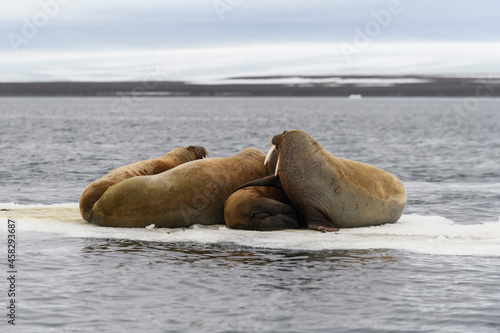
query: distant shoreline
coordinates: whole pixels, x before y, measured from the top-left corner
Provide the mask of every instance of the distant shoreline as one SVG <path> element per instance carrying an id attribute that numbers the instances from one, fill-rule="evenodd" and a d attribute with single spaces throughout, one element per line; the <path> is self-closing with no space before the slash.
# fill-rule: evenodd
<path id="1" fill-rule="evenodd" d="M 183 82 L 178 81 L 108 82 L 0 82 L 0 96 L 151 96 L 171 97 L 184 96 L 212 96 L 227 97 L 231 96 L 280 97 L 328 97 L 401 97 L 500 97 L 500 78 L 409 75 L 401 76 L 366 76 L 327 75 L 323 76 L 280 76 L 238 77 L 225 79 L 207 83 Z"/>

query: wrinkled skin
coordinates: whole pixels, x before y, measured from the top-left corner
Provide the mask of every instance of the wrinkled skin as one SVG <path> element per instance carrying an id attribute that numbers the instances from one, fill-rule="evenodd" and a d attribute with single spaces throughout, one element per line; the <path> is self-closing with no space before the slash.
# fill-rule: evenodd
<path id="1" fill-rule="evenodd" d="M 195 224 L 224 224 L 224 204 L 226 200 L 236 188 L 250 181 L 263 177 L 267 174 L 267 168 L 264 164 L 265 154 L 257 148 L 249 148 L 232 157 L 222 158 L 209 158 L 188 162 L 160 174 L 131 178 L 123 181 L 109 188 L 95 204 L 89 216 L 90 221 L 101 226 L 122 227 L 143 227 L 153 224 L 157 227 L 185 227 Z"/>
<path id="2" fill-rule="evenodd" d="M 271 142 L 279 153 L 278 171 L 279 179 L 286 195 L 300 215 L 305 219 L 309 229 L 324 231 L 336 231 L 340 228 L 364 227 L 396 222 L 402 214 L 406 203 L 406 191 L 403 184 L 395 175 L 371 165 L 339 158 L 326 151 L 317 141 L 308 134 L 299 130 L 292 130 L 273 137 Z"/>
<path id="3" fill-rule="evenodd" d="M 110 187 L 132 177 L 154 175 L 164 172 L 184 163 L 204 158 L 208 156 L 208 152 L 204 147 L 196 146 L 189 146 L 174 149 L 168 153 L 158 158 L 145 160 L 121 167 L 110 172 L 91 184 L 83 191 L 80 201 L 80 213 L 85 220 L 90 222 L 89 215 L 94 205 Z"/>

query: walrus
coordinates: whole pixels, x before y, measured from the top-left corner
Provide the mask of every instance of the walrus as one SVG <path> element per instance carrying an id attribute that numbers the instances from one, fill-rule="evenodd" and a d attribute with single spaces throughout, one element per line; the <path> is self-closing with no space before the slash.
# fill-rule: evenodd
<path id="1" fill-rule="evenodd" d="M 298 228 L 299 226 L 297 215 L 295 210 L 284 192 L 277 178 L 275 178 L 277 181 L 273 184 L 265 184 L 271 186 L 253 186 L 248 183 L 239 187 L 225 202 L 224 211 L 224 218 L 227 225 L 232 228 L 263 231 L 267 231 Z M 264 163 L 268 165 L 268 175 L 274 174 L 278 157 L 277 151 L 270 151 Z M 249 182 L 256 184 L 255 182 Z"/>
<path id="2" fill-rule="evenodd" d="M 267 175 L 267 168 L 264 164 L 265 154 L 257 148 L 248 148 L 233 156 L 225 158 L 208 158 L 184 163 L 172 169 L 156 175 L 129 178 L 109 188 L 95 204 L 89 215 L 89 220 L 97 225 L 113 227 L 143 227 L 153 224 L 157 227 L 185 227 L 195 224 L 224 224 L 224 202 L 237 187 L 250 181 L 261 178 Z"/>
<path id="3" fill-rule="evenodd" d="M 306 222 L 309 229 L 327 232 L 336 231 L 341 228 L 364 227 L 396 222 L 402 215 L 406 202 L 407 195 L 403 183 L 393 174 L 371 165 L 337 157 L 325 150 L 315 139 L 305 132 L 300 130 L 291 130 L 272 137 L 270 153 L 276 149 L 278 153 L 275 175 L 279 176 L 279 180 L 286 195 L 300 215 Z M 265 185 L 276 181 L 273 175 L 250 183 L 249 185 Z"/>
<path id="4" fill-rule="evenodd" d="M 204 147 L 198 146 L 189 146 L 176 148 L 164 155 L 158 158 L 150 159 L 138 162 L 118 168 L 108 173 L 89 185 L 83 192 L 80 199 L 80 213 L 85 220 L 90 222 L 89 215 L 94 205 L 108 189 L 114 185 L 132 177 L 158 174 L 171 169 L 186 162 L 204 158 L 208 156 L 208 152 Z"/>

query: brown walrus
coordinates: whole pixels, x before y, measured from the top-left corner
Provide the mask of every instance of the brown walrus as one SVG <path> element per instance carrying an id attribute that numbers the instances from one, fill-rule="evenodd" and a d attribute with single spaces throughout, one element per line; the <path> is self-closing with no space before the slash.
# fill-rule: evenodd
<path id="1" fill-rule="evenodd" d="M 89 185 L 83 192 L 80 199 L 80 212 L 83 218 L 90 222 L 89 215 L 94 205 L 110 187 L 127 179 L 138 176 L 155 175 L 171 169 L 181 164 L 208 156 L 208 152 L 204 147 L 196 146 L 189 146 L 174 149 L 163 156 L 158 158 L 141 161 L 115 169 Z"/>
<path id="2" fill-rule="evenodd" d="M 276 172 L 286 195 L 296 209 L 306 222 L 309 229 L 324 231 L 337 231 L 337 228 L 364 227 L 396 222 L 402 214 L 405 206 L 407 197 L 404 185 L 395 175 L 374 166 L 337 157 L 328 152 L 313 138 L 308 134 L 300 130 L 292 130 L 273 137 L 271 142 L 273 146 L 270 151 L 277 149 L 279 156 Z M 276 181 L 272 176 L 253 182 L 247 185 L 265 185 Z"/>
<path id="3" fill-rule="evenodd" d="M 189 162 L 172 169 L 156 175 L 136 177 L 125 180 L 109 188 L 95 204 L 89 216 L 90 221 L 102 226 L 125 227 L 143 227 L 153 224 L 157 227 L 185 227 L 195 224 L 224 224 L 224 204 L 226 200 L 235 189 L 241 185 L 267 175 L 267 168 L 264 164 L 265 154 L 257 148 L 247 148 L 233 157 L 221 158 L 210 158 Z"/>

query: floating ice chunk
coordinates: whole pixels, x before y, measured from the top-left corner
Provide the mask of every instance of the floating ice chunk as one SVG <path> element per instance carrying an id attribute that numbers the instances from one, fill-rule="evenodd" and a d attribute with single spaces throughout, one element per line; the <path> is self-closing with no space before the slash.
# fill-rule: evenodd
<path id="1" fill-rule="evenodd" d="M 174 243 L 192 242 L 206 244 L 222 243 L 226 244 L 230 243 L 245 247 L 289 250 L 312 251 L 337 250 L 391 249 L 431 254 L 493 256 L 500 257 L 500 221 L 471 224 L 458 224 L 448 219 L 438 216 L 403 215 L 397 223 L 365 228 L 342 229 L 337 233 L 321 233 L 310 230 L 289 230 L 262 232 L 230 229 L 223 225 L 194 225 L 189 228 L 155 228 L 154 224 L 143 228 L 115 228 L 101 227 L 84 221 L 80 215 L 78 203 L 51 205 L 24 205 L 8 203 L 0 203 L 0 223 L 4 223 L 9 219 L 14 220 L 19 231 L 42 232 L 68 237 L 112 238 Z M 0 239 L 7 232 L 6 228 L 0 228 Z"/>

